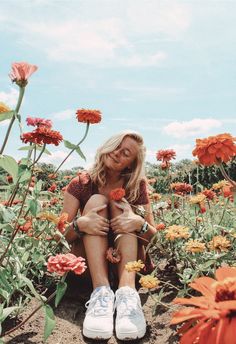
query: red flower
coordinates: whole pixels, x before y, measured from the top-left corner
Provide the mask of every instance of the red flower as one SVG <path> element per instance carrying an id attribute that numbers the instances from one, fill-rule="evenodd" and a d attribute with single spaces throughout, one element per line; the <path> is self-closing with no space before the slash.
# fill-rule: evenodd
<path id="1" fill-rule="evenodd" d="M 115 248 L 111 247 L 109 247 L 106 252 L 106 259 L 112 263 L 116 263 L 120 262 L 121 259 L 121 255 L 119 251 Z"/>
<path id="2" fill-rule="evenodd" d="M 59 145 L 59 144 L 63 139 L 62 135 L 57 131 L 54 131 L 46 127 L 42 126 L 41 126 L 34 130 L 34 131 L 22 134 L 21 139 L 24 143 L 28 143 L 29 142 L 41 145 L 44 144 L 53 144 L 57 146 Z"/>
<path id="3" fill-rule="evenodd" d="M 26 62 L 21 62 L 17 63 L 13 63 L 12 66 L 12 70 L 9 75 L 12 81 L 17 83 L 19 86 L 23 86 L 23 87 L 27 85 L 28 79 L 38 68 L 36 65 L 32 65 Z"/>
<path id="4" fill-rule="evenodd" d="M 156 225 L 156 229 L 159 231 L 160 230 L 164 230 L 166 227 L 164 223 L 161 223 Z"/>
<path id="5" fill-rule="evenodd" d="M 101 121 L 101 112 L 98 110 L 82 109 L 78 109 L 76 113 L 77 117 L 77 120 L 80 122 L 93 124 L 98 123 Z"/>
<path id="6" fill-rule="evenodd" d="M 175 194 L 182 195 L 182 196 L 188 194 L 186 193 L 190 193 L 193 189 L 191 185 L 187 183 L 176 182 L 178 183 L 173 183 L 170 185 L 172 190 L 173 190 Z"/>
<path id="7" fill-rule="evenodd" d="M 214 136 L 211 136 L 207 138 L 203 139 L 196 139 L 196 146 L 192 153 L 195 156 L 197 156 L 201 164 L 207 166 L 218 164 L 222 162 L 227 162 L 236 155 L 236 143 L 235 145 L 236 138 L 231 136 L 231 134 L 225 133 Z"/>
<path id="8" fill-rule="evenodd" d="M 57 189 L 57 187 L 56 183 L 53 183 L 48 189 L 48 191 L 53 192 Z"/>
<path id="9" fill-rule="evenodd" d="M 68 213 L 64 213 L 66 212 L 62 213 L 58 221 L 57 226 L 58 230 L 62 233 L 64 233 L 68 218 Z"/>
<path id="10" fill-rule="evenodd" d="M 29 118 L 26 118 L 27 125 L 30 126 L 34 126 L 39 127 L 43 126 L 48 128 L 51 129 L 52 125 L 52 121 L 50 120 L 39 118 L 27 117 Z"/>
<path id="11" fill-rule="evenodd" d="M 31 230 L 32 228 L 32 221 L 27 221 L 25 224 L 18 227 L 19 229 L 20 230 L 24 232 L 27 232 Z"/>
<path id="12" fill-rule="evenodd" d="M 47 266 L 47 270 L 50 272 L 54 272 L 61 276 L 62 276 L 67 272 L 72 270 L 75 274 L 79 275 L 83 273 L 87 267 L 85 264 L 85 259 L 81 257 L 77 257 L 70 253 L 66 253 L 68 254 L 57 254 L 56 256 L 52 256 L 48 259 Z"/>
<path id="13" fill-rule="evenodd" d="M 206 212 L 206 208 L 202 206 L 200 206 L 200 213 L 205 213 Z"/>
<path id="14" fill-rule="evenodd" d="M 6 179 L 8 182 L 9 183 L 13 183 L 13 177 L 11 175 L 7 175 L 6 178 Z"/>
<path id="15" fill-rule="evenodd" d="M 157 151 L 156 155 L 156 159 L 159 161 L 168 162 L 172 159 L 175 159 L 176 155 L 176 152 L 172 149 L 168 149 L 170 150 L 161 150 Z"/>
<path id="16" fill-rule="evenodd" d="M 117 189 L 113 189 L 110 193 L 109 195 L 111 200 L 118 201 L 120 201 L 125 195 L 125 190 L 122 188 L 115 188 Z"/>
<path id="17" fill-rule="evenodd" d="M 216 194 L 215 192 L 209 189 L 210 190 L 206 189 L 202 191 L 202 195 L 203 194 L 205 195 L 207 199 L 212 200 L 215 198 Z"/>

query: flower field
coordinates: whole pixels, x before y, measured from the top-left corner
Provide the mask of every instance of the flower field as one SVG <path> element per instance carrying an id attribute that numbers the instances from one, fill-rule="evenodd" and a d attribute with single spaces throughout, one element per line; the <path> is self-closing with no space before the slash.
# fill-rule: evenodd
<path id="1" fill-rule="evenodd" d="M 232 344 L 236 343 L 234 332 L 236 327 L 236 158 L 236 139 L 229 132 L 197 140 L 192 154 L 198 160 L 175 163 L 176 154 L 174 150 L 159 150 L 156 155 L 157 165 L 147 164 L 146 170 L 149 193 L 156 225 L 157 232 L 146 248 L 154 266 L 151 273 L 141 261 L 129 262 L 126 267 L 128 271 L 136 271 L 140 285 L 151 298 L 153 302 L 151 311 L 154 317 L 159 306 L 174 310 L 168 326 L 184 323 L 179 332 L 179 343 L 205 343 Z M 0 121 L 9 120 L 8 128 L 1 139 L 0 162 L 0 334 L 0 343 L 4 343 L 4 338 L 18 330 L 38 312 L 43 310 L 45 315 L 44 341 L 48 340 L 56 325 L 54 311 L 60 303 L 66 291 L 68 274 L 82 275 L 86 270 L 86 260 L 82 257 L 75 257 L 70 251 L 70 247 L 65 238 L 68 222 L 66 213 L 61 213 L 64 192 L 70 180 L 84 172 L 73 169 L 67 171 L 60 169 L 69 156 L 73 153 L 84 159 L 80 146 L 89 133 L 90 125 L 97 124 L 103 119 L 100 110 L 79 109 L 75 115 L 75 122 L 84 127 L 84 136 L 75 144 L 63 138 L 63 134 L 53 129 L 53 124 L 50 119 L 30 117 L 26 118 L 19 114 L 22 101 L 33 73 L 37 71 L 37 67 L 26 63 L 14 63 L 9 77 L 19 90 L 18 102 L 15 109 L 10 109 L 6 104 L 0 103 Z M 68 154 L 58 167 L 41 163 L 40 159 L 43 154 L 50 154 L 50 145 L 58 146 L 63 143 L 68 150 Z M 13 125 L 19 125 L 19 136 L 22 141 L 22 158 L 18 162 L 11 156 L 4 154 L 8 142 L 13 139 L 11 133 Z M 38 306 L 25 318 L 20 318 L 32 299 L 37 301 Z M 109 250 L 106 257 L 112 263 L 118 262 L 118 253 Z M 126 195 L 119 189 L 113 192 L 112 199 L 118 200 Z M 177 297 L 173 302 L 166 301 L 166 296 L 174 290 Z M 182 304 L 188 306 L 175 312 L 174 304 Z M 26 132 L 22 131 L 23 124 L 34 128 Z M 13 326 L 9 326 L 9 322 L 19 318 L 20 322 Z M 145 211 L 139 206 L 135 211 L 141 214 Z"/>

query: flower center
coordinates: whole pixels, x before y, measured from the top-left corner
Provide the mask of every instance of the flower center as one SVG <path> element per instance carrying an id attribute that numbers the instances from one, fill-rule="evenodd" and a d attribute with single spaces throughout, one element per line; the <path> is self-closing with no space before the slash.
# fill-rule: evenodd
<path id="1" fill-rule="evenodd" d="M 220 282 L 216 282 L 214 285 L 216 293 L 215 296 L 215 301 L 217 302 L 233 300 L 236 300 L 236 278 L 232 278 L 230 277 Z"/>

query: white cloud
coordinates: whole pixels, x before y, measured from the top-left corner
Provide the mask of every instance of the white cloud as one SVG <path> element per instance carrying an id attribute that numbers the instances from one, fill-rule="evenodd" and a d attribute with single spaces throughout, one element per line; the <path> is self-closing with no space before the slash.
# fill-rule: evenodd
<path id="1" fill-rule="evenodd" d="M 128 67 L 139 67 L 154 66 L 162 64 L 160 63 L 166 60 L 167 56 L 167 55 L 165 52 L 161 51 L 155 54 L 151 55 L 153 54 L 147 55 L 148 54 L 143 55 L 137 54 L 131 55 L 131 56 L 124 59 L 121 59 L 121 64 Z"/>
<path id="2" fill-rule="evenodd" d="M 222 126 L 222 121 L 215 119 L 210 118 L 204 119 L 203 119 L 196 118 L 189 121 L 175 121 L 170 123 L 163 128 L 163 132 L 173 137 L 178 138 L 184 138 L 193 136 L 198 135 L 202 135 L 206 133 L 215 128 L 218 128 Z"/>
<path id="3" fill-rule="evenodd" d="M 61 120 L 61 121 L 66 120 L 74 117 L 72 116 L 75 116 L 75 110 L 69 109 L 66 110 L 54 113 L 53 112 L 50 116 L 52 119 Z"/>
<path id="4" fill-rule="evenodd" d="M 0 122 L 0 126 L 8 126 L 10 122 L 10 120 L 7 120 Z"/>
<path id="5" fill-rule="evenodd" d="M 56 164 L 54 165 L 59 165 L 62 161 L 68 154 L 68 152 L 60 150 L 53 152 L 51 152 L 51 155 L 48 155 L 44 154 L 40 160 L 40 162 L 51 163 Z M 70 162 L 75 161 L 75 158 L 71 156 L 67 159 L 66 163 L 67 162 Z"/>
<path id="6" fill-rule="evenodd" d="M 174 144 L 170 146 L 166 149 L 173 149 L 176 153 L 176 159 L 177 161 L 183 159 L 192 157 L 191 156 L 191 152 L 193 147 L 189 144 Z"/>
<path id="7" fill-rule="evenodd" d="M 10 107 L 12 108 L 15 107 L 18 99 L 18 95 L 19 93 L 16 89 L 12 88 L 11 87 L 9 92 L 0 92 L 0 101 L 4 103 Z"/>

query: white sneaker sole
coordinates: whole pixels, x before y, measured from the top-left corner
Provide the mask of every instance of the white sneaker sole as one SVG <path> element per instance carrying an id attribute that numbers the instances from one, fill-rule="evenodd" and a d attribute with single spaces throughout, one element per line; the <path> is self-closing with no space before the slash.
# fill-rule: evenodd
<path id="1" fill-rule="evenodd" d="M 144 336 L 146 332 L 146 327 L 143 329 L 142 329 L 137 332 L 138 331 L 132 332 L 125 332 L 121 333 L 122 332 L 118 333 L 120 332 L 117 333 L 116 331 L 116 337 L 120 340 L 124 340 L 128 341 L 130 340 L 139 339 L 143 337 L 144 337 Z"/>
<path id="2" fill-rule="evenodd" d="M 112 332 L 110 331 L 108 332 L 96 331 L 89 329 L 83 328 L 83 335 L 88 338 L 98 340 L 103 340 L 111 338 L 113 334 L 113 330 Z"/>

